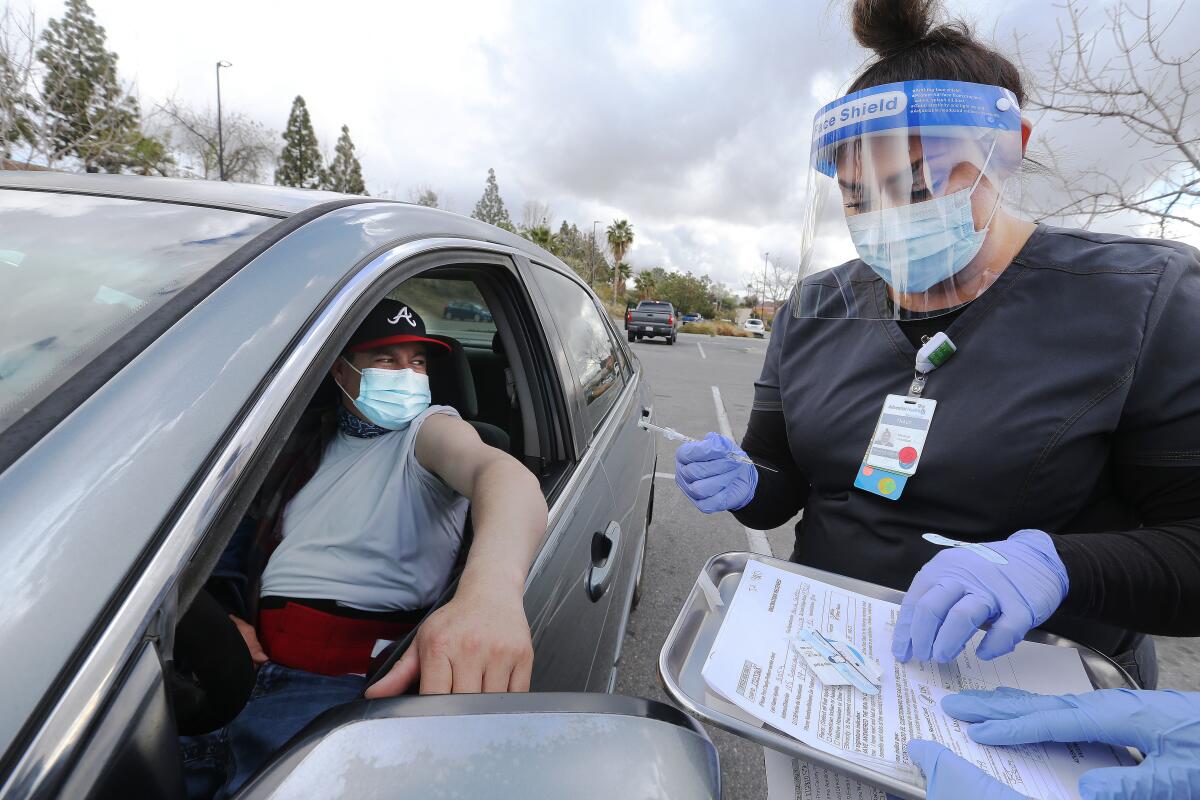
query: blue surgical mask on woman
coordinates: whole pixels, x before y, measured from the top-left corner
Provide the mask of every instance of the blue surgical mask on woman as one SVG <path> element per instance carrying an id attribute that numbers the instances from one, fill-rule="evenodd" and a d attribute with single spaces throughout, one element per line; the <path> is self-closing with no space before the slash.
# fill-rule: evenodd
<path id="1" fill-rule="evenodd" d="M 862 213 L 847 217 L 850 236 L 861 259 L 897 291 L 904 293 L 922 292 L 956 275 L 972 261 L 981 249 L 999 202 L 999 198 L 982 230 L 975 230 L 971 198 L 983 175 L 982 170 L 971 187 L 937 198 L 903 206 Z"/>
<path id="2" fill-rule="evenodd" d="M 347 364 L 361 375 L 358 398 L 350 398 L 366 418 L 376 425 L 391 430 L 402 430 L 432 404 L 428 376 L 407 368 L 398 370 L 371 368 L 360 370 L 343 357 Z M 340 388 L 346 396 L 351 397 L 340 384 Z"/>

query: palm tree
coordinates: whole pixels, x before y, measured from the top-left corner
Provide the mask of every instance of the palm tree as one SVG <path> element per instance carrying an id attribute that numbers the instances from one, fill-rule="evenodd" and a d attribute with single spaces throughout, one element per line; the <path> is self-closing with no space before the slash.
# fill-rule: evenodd
<path id="1" fill-rule="evenodd" d="M 552 252 L 555 244 L 555 239 L 549 227 L 544 225 L 539 225 L 524 230 L 522 235 L 529 240 L 543 248 Z"/>
<path id="2" fill-rule="evenodd" d="M 638 292 L 640 301 L 650 299 L 657 287 L 654 277 L 648 272 L 640 272 L 635 279 L 635 287 Z"/>
<path id="3" fill-rule="evenodd" d="M 634 239 L 634 234 L 632 226 L 627 220 L 615 220 L 607 229 L 607 242 L 613 254 L 615 266 L 621 264 Z M 613 303 L 617 301 L 618 287 L 623 283 L 620 267 L 614 269 L 613 286 Z"/>

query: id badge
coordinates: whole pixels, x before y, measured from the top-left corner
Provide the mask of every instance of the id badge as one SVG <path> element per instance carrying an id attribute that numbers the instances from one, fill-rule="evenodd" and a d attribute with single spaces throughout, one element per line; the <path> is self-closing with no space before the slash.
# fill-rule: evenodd
<path id="1" fill-rule="evenodd" d="M 921 459 L 936 406 L 935 400 L 899 395 L 887 395 L 872 438 L 854 482 L 855 487 L 890 500 L 899 499 L 909 478 L 915 474 Z"/>

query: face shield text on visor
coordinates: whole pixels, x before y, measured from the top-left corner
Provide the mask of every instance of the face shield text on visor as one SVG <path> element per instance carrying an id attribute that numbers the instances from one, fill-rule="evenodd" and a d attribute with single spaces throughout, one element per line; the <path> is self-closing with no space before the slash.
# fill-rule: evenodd
<path id="1" fill-rule="evenodd" d="M 986 244 L 990 227 L 1005 207 L 1004 189 L 1021 164 L 1022 144 L 1020 112 L 1013 93 L 1000 87 L 950 81 L 914 81 L 878 86 L 848 95 L 820 109 L 815 119 L 799 277 L 790 304 L 795 317 L 901 319 L 942 314 L 975 299 L 992 284 L 1005 265 L 988 265 Z"/>

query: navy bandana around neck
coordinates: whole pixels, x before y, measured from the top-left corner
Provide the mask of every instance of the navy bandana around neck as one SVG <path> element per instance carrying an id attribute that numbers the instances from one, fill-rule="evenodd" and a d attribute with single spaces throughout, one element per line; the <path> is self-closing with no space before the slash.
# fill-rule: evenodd
<path id="1" fill-rule="evenodd" d="M 393 432 L 387 429 L 360 418 L 351 412 L 344 405 L 339 405 L 337 416 L 338 428 L 345 434 L 359 438 L 372 438 Z"/>

